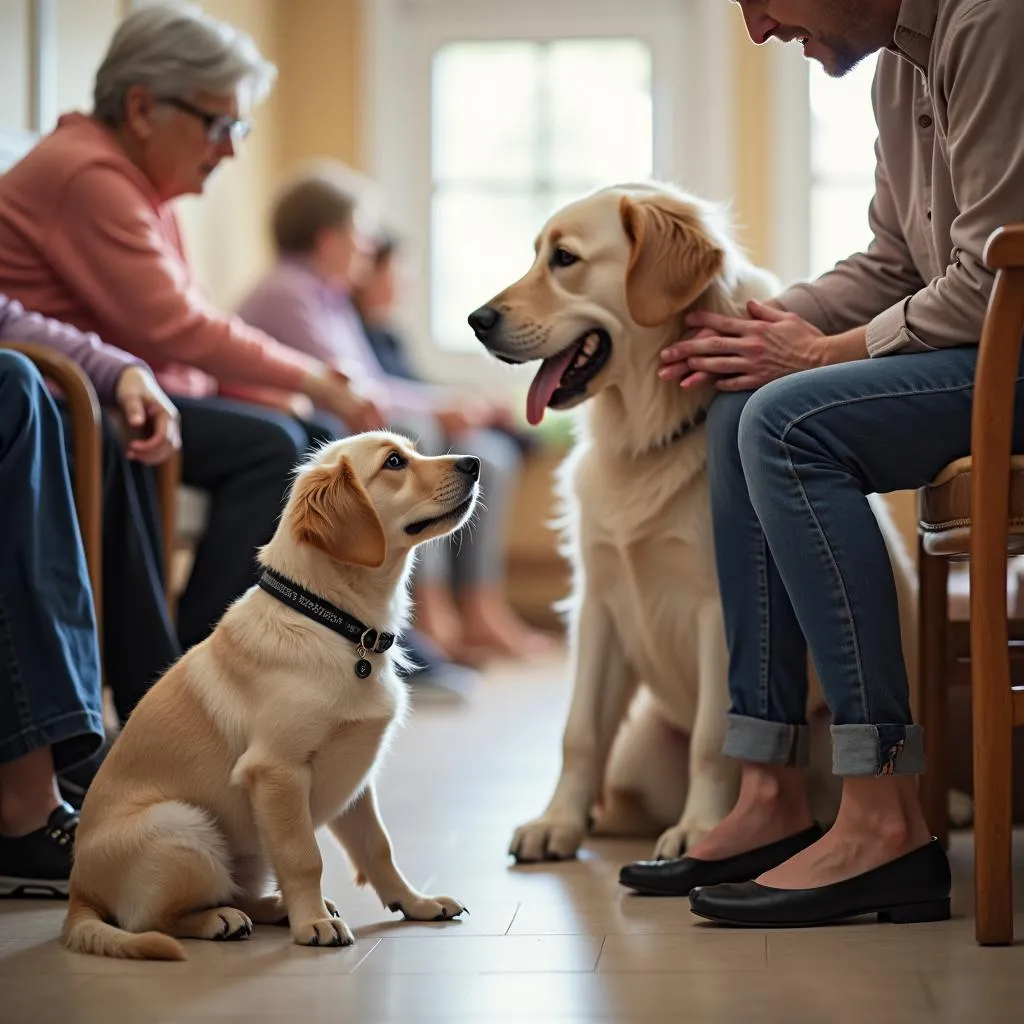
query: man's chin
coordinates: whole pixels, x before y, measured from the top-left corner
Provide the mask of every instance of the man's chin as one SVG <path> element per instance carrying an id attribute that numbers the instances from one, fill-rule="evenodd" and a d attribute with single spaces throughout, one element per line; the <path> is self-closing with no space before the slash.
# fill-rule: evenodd
<path id="1" fill-rule="evenodd" d="M 804 51 L 808 59 L 816 60 L 828 76 L 836 79 L 844 77 L 861 63 L 865 59 L 865 55 L 853 53 L 845 47 L 839 48 L 812 39 Z"/>

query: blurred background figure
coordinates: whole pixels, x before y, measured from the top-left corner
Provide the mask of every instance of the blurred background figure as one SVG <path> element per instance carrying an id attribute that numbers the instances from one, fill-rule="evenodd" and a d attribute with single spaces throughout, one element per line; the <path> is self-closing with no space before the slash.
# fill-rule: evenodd
<path id="1" fill-rule="evenodd" d="M 427 383 L 414 371 L 406 344 L 393 323 L 401 279 L 398 238 L 383 232 L 374 245 L 369 268 L 352 294 L 364 333 L 379 365 L 390 380 L 411 382 L 423 391 L 430 416 L 411 416 L 405 428 L 417 436 L 424 451 L 467 450 L 483 459 L 484 509 L 477 525 L 453 541 L 429 549 L 416 582 L 424 629 L 449 651 L 467 654 L 477 649 L 521 657 L 549 651 L 554 646 L 549 637 L 527 626 L 511 607 L 506 595 L 505 554 L 509 515 L 520 478 L 523 456 L 533 448 L 527 436 L 515 429 L 515 418 L 509 404 L 465 392 L 455 396 Z"/>
<path id="2" fill-rule="evenodd" d="M 504 584 L 504 555 L 509 511 L 519 476 L 522 448 L 511 430 L 513 419 L 507 406 L 424 381 L 412 371 L 403 343 L 390 324 L 396 297 L 395 240 L 380 232 L 373 188 L 342 164 L 322 163 L 293 177 L 279 193 L 270 216 L 277 261 L 246 297 L 238 310 L 244 320 L 287 345 L 327 364 L 358 381 L 392 427 L 416 439 L 423 452 L 439 453 L 456 448 L 472 452 L 483 460 L 483 509 L 476 524 L 453 541 L 445 540 L 428 548 L 414 574 L 415 624 L 447 658 L 472 664 L 492 653 L 522 658 L 550 649 L 551 641 L 525 624 L 508 605 Z"/>

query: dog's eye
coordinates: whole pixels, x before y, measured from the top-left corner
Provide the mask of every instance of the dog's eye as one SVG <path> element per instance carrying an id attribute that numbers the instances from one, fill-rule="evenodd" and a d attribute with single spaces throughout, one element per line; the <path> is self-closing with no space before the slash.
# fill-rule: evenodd
<path id="1" fill-rule="evenodd" d="M 554 250 L 551 259 L 551 265 L 554 267 L 568 267 L 578 262 L 580 257 L 564 248 L 560 247 Z"/>
<path id="2" fill-rule="evenodd" d="M 396 470 L 404 468 L 407 464 L 407 460 L 397 451 L 393 451 L 388 456 L 384 463 L 383 469 Z"/>

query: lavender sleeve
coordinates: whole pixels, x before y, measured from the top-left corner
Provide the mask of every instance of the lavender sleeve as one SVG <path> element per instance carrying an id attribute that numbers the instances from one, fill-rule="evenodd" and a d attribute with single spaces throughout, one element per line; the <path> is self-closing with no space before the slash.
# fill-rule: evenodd
<path id="1" fill-rule="evenodd" d="M 432 412 L 439 403 L 440 390 L 434 386 L 390 376 L 384 372 L 350 303 L 342 299 L 334 300 L 328 297 L 325 289 L 308 272 L 284 265 L 273 270 L 241 305 L 238 311 L 243 320 L 273 337 L 282 344 L 303 352 L 345 372 L 354 380 L 372 382 L 382 389 L 388 413 Z"/>
<path id="2" fill-rule="evenodd" d="M 38 345 L 58 352 L 78 364 L 90 379 L 100 400 L 105 402 L 113 399 L 118 379 L 125 368 L 134 365 L 146 367 L 144 362 L 112 346 L 103 343 L 95 334 L 82 332 L 72 326 L 36 313 L 27 312 L 21 304 L 0 293 L 0 341 L 19 342 Z"/>

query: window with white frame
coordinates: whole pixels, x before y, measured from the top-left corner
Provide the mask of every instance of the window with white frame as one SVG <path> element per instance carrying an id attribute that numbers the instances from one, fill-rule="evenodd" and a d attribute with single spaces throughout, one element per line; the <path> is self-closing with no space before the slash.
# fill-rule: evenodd
<path id="1" fill-rule="evenodd" d="M 644 41 L 631 38 L 579 38 L 575 39 L 457 41 L 441 46 L 433 56 L 431 99 L 431 189 L 429 275 L 430 330 L 435 342 L 447 349 L 475 348 L 476 343 L 466 326 L 467 310 L 523 274 L 537 229 L 557 207 L 609 182 L 645 179 L 653 174 L 654 138 L 651 49 Z"/>
<path id="2" fill-rule="evenodd" d="M 399 316 L 419 369 L 440 379 L 506 388 L 511 376 L 497 363 L 479 358 L 480 349 L 465 321 L 470 311 L 524 273 L 531 263 L 534 239 L 550 213 L 561 204 L 606 184 L 652 176 L 674 181 L 713 200 L 728 201 L 734 190 L 733 96 L 721 83 L 730 79 L 735 14 L 720 0 L 467 0 L 364 0 L 368 48 L 368 171 L 381 183 L 395 228 L 403 233 L 410 272 Z"/>
<path id="3" fill-rule="evenodd" d="M 874 144 L 877 135 L 871 103 L 871 86 L 876 60 L 873 56 L 841 78 L 829 78 L 816 62 L 809 62 L 810 157 L 809 264 L 812 278 L 830 269 L 837 262 L 866 247 L 871 240 L 868 218 L 868 207 L 874 191 Z"/>

